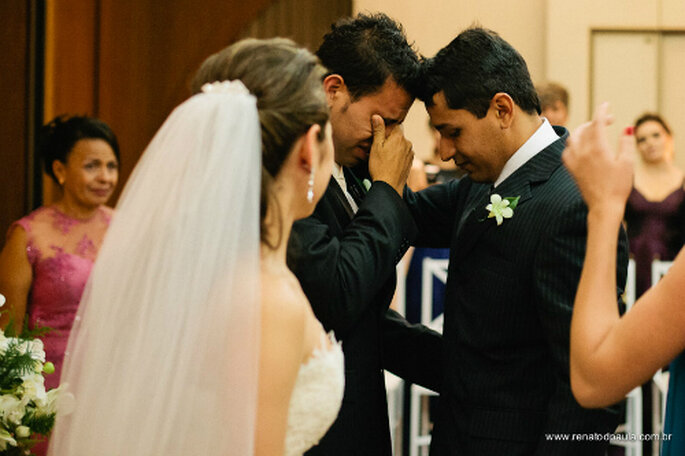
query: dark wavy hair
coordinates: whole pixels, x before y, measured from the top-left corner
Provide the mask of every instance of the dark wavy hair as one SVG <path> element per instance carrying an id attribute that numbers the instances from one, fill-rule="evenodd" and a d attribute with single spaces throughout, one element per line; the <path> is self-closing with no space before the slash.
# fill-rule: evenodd
<path id="1" fill-rule="evenodd" d="M 493 31 L 479 27 L 473 27 L 464 31 L 432 58 L 424 60 L 422 67 L 422 90 L 419 97 L 429 107 L 433 105 L 433 96 L 440 91 L 444 91 L 448 107 L 452 109 L 465 109 L 479 118 L 486 116 L 492 97 L 497 93 L 502 92 L 507 93 L 522 110 L 530 114 L 541 113 L 539 99 L 524 59 L 513 47 Z"/>
<path id="2" fill-rule="evenodd" d="M 316 53 L 328 71 L 327 75 L 336 74 L 342 76 L 353 100 L 374 93 L 380 89 L 390 76 L 396 83 L 414 97 L 416 96 L 420 66 L 417 54 L 407 40 L 401 25 L 383 13 L 370 14 L 372 15 L 360 14 L 351 18 L 344 18 L 331 25 L 331 31 L 324 36 L 323 41 Z"/>
<path id="3" fill-rule="evenodd" d="M 635 122 L 634 128 L 635 132 L 644 122 L 653 121 L 659 123 L 668 134 L 668 135 L 672 135 L 671 130 L 669 126 L 663 118 L 657 113 L 648 112 L 641 115 Z"/>
<path id="4" fill-rule="evenodd" d="M 96 118 L 85 116 L 75 116 L 61 115 L 56 117 L 40 129 L 39 133 L 38 150 L 43 162 L 44 169 L 54 182 L 59 183 L 52 169 L 53 163 L 56 160 L 66 164 L 69 155 L 78 141 L 84 139 L 101 139 L 108 143 L 112 149 L 118 162 L 120 162 L 119 145 L 115 134 L 106 123 Z"/>

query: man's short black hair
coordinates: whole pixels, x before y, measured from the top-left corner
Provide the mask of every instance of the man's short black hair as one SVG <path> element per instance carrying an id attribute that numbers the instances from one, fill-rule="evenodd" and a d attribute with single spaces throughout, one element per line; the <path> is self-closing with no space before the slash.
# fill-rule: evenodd
<path id="1" fill-rule="evenodd" d="M 448 107 L 452 109 L 465 109 L 479 118 L 486 116 L 492 97 L 499 92 L 507 93 L 522 110 L 530 114 L 541 112 L 539 99 L 524 60 L 518 52 L 495 32 L 479 27 L 472 27 L 462 32 L 450 43 L 438 52 L 435 57 L 424 61 L 422 67 L 422 89 L 419 97 L 429 107 L 433 105 L 433 96 L 443 90 Z"/>
<path id="2" fill-rule="evenodd" d="M 353 99 L 374 93 L 380 89 L 390 76 L 414 98 L 417 91 L 416 86 L 420 66 L 418 56 L 407 40 L 401 25 L 383 13 L 370 14 L 359 14 L 355 17 L 342 19 L 333 24 L 330 32 L 325 35 L 323 41 L 316 54 L 328 71 L 327 75 L 338 74 L 342 77 Z"/>

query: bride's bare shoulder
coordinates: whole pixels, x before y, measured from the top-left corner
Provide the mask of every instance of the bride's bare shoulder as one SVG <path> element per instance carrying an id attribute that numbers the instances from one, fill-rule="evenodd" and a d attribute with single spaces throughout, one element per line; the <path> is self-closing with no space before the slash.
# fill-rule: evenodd
<path id="1" fill-rule="evenodd" d="M 261 296 L 263 318 L 272 316 L 281 321 L 282 324 L 292 325 L 298 323 L 301 329 L 307 314 L 309 304 L 295 277 L 289 271 L 277 273 L 262 272 L 262 285 Z"/>
<path id="2" fill-rule="evenodd" d="M 302 360 L 306 361 L 316 348 L 321 346 L 322 342 L 323 328 L 315 316 L 310 305 L 295 276 L 289 270 L 281 274 L 262 273 L 262 315 L 263 327 L 268 331 L 279 334 L 279 344 L 283 344 L 283 340 L 289 340 L 292 346 L 300 347 Z"/>

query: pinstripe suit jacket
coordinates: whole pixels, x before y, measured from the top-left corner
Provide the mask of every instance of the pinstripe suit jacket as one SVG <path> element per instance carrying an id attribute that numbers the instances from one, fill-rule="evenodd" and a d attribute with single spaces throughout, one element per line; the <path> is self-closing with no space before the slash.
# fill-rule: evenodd
<path id="1" fill-rule="evenodd" d="M 435 423 L 431 455 L 507 455 L 603 455 L 608 441 L 563 442 L 547 440 L 546 434 L 560 433 L 574 439 L 573 434 L 611 433 L 621 420 L 617 409 L 584 410 L 573 399 L 569 384 L 569 336 L 572 308 L 585 253 L 587 209 L 572 178 L 560 161 L 568 131 L 557 128 L 560 139 L 536 155 L 497 187 L 496 192 L 503 197 L 521 197 L 513 215 L 499 226 L 484 208 L 489 203 L 490 185 L 473 182 L 468 178 L 413 194 L 407 193 L 406 198 L 420 231 L 418 244 L 451 247 L 445 309 L 441 407 Z M 623 232 L 618 252 L 617 284 L 625 284 L 628 254 Z"/>
<path id="2" fill-rule="evenodd" d="M 288 264 L 299 280 L 315 314 L 326 330 L 333 330 L 342 344 L 345 357 L 345 390 L 342 405 L 338 417 L 320 443 L 307 452 L 307 456 L 360 456 L 364 455 L 391 456 L 391 448 L 387 402 L 382 368 L 383 332 L 389 324 L 399 331 L 400 324 L 386 319 L 385 315 L 395 289 L 395 266 L 405 252 L 416 234 L 416 229 L 406 205 L 393 188 L 382 182 L 375 182 L 354 215 L 338 184 L 331 178 L 328 188 L 311 216 L 295 222 L 288 246 Z"/>

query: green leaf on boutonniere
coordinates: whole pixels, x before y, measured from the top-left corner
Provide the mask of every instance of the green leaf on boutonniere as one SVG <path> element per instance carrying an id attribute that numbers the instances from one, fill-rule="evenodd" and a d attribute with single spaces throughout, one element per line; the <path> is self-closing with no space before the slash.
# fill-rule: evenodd
<path id="1" fill-rule="evenodd" d="M 512 210 L 516 208 L 520 199 L 520 196 L 515 196 L 517 197 L 505 197 L 504 199 L 508 201 L 509 201 L 509 206 Z"/>

